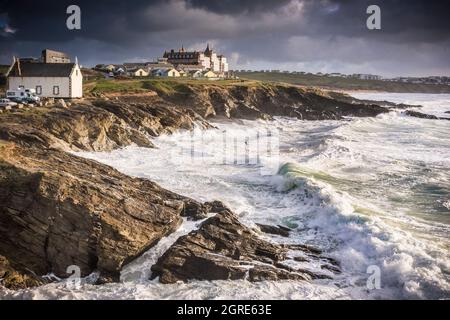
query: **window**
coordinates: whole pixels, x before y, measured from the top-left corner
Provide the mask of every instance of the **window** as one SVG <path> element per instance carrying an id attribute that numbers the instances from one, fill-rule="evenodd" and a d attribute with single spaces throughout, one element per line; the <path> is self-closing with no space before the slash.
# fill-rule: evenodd
<path id="1" fill-rule="evenodd" d="M 76 71 L 76 76 L 78 76 L 78 68 Z"/>
<path id="2" fill-rule="evenodd" d="M 42 93 L 42 86 L 38 85 L 37 87 L 36 85 L 36 93 L 37 95 L 41 95 Z"/>
<path id="3" fill-rule="evenodd" d="M 21 86 L 20 84 L 19 89 L 24 89 L 25 88 L 22 84 Z"/>
<path id="4" fill-rule="evenodd" d="M 55 95 L 59 95 L 60 91 L 59 90 L 59 86 L 54 86 L 53 89 L 53 94 Z"/>

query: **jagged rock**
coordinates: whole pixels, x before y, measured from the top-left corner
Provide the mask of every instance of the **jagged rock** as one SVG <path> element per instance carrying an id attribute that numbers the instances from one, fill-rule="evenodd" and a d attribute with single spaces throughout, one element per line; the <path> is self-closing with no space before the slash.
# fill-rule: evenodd
<path id="1" fill-rule="evenodd" d="M 152 279 L 159 277 L 160 283 L 174 283 L 178 281 L 187 281 L 192 279 L 203 280 L 228 280 L 245 279 L 252 281 L 293 279 L 298 280 L 308 280 L 328 276 L 323 274 L 315 274 L 306 270 L 294 270 L 281 262 L 287 259 L 289 247 L 271 243 L 260 238 L 252 230 L 240 223 L 236 216 L 230 210 L 224 210 L 202 223 L 199 229 L 179 238 L 159 259 L 156 264 L 152 266 Z M 299 246 L 296 250 L 301 250 Z"/>
<path id="2" fill-rule="evenodd" d="M 229 208 L 224 205 L 221 201 L 213 201 L 211 202 L 205 202 L 204 205 L 207 209 L 208 213 L 218 213 L 222 211 L 229 210 Z"/>
<path id="3" fill-rule="evenodd" d="M 253 86 L 233 85 L 227 86 L 213 85 L 200 85 L 180 84 L 177 91 L 168 93 L 162 90 L 155 89 L 160 97 L 169 102 L 195 111 L 205 118 L 209 118 L 217 116 L 224 116 L 228 118 L 259 119 L 270 119 L 274 116 L 281 116 L 294 117 L 304 120 L 313 120 L 340 119 L 345 116 L 368 117 L 388 112 L 389 109 L 369 101 L 358 100 L 339 93 L 331 93 L 315 89 L 307 89 L 291 86 L 271 84 L 262 84 Z"/>
<path id="4" fill-rule="evenodd" d="M 203 204 L 193 200 L 183 201 L 182 206 L 181 213 L 183 217 L 187 217 L 193 220 L 198 220 L 205 219 L 209 213 L 217 213 L 225 210 L 229 210 L 222 202 L 218 201 L 207 202 Z"/>
<path id="5" fill-rule="evenodd" d="M 418 118 L 436 120 L 450 120 L 450 118 L 438 117 L 434 115 L 426 114 L 411 110 L 408 110 L 404 112 L 404 114 L 409 116 Z"/>
<path id="6" fill-rule="evenodd" d="M 91 151 L 106 151 L 133 144 L 144 147 L 154 147 L 148 136 L 155 136 L 165 133 L 172 133 L 179 129 L 192 129 L 195 123 L 202 127 L 211 127 L 207 122 L 191 110 L 184 110 L 166 105 L 156 106 L 149 104 L 130 105 L 126 103 L 98 100 L 93 102 L 75 104 L 69 109 L 58 108 L 46 109 L 41 109 L 32 114 L 23 115 L 13 114 L 3 117 L 0 126 L 0 139 L 17 142 L 24 145 L 39 145 L 43 147 L 48 147 L 74 151 L 86 150 Z"/>
<path id="7" fill-rule="evenodd" d="M 255 224 L 258 226 L 261 231 L 265 233 L 279 235 L 285 237 L 289 237 L 289 233 L 291 230 L 292 229 L 283 226 L 277 225 L 279 226 L 274 226 L 262 224 L 257 224 L 259 223 Z"/>
<path id="8" fill-rule="evenodd" d="M 326 95 L 331 98 L 336 100 L 350 103 L 355 104 L 377 105 L 390 108 L 391 109 L 397 109 L 418 108 L 422 108 L 422 105 L 412 105 L 401 103 L 395 103 L 385 100 L 377 100 L 357 99 L 349 94 L 340 92 L 327 91 Z"/>
<path id="9" fill-rule="evenodd" d="M 203 219 L 207 217 L 208 209 L 207 207 L 206 207 L 202 204 L 193 200 L 192 201 L 188 201 L 184 202 L 184 205 L 182 211 L 182 216 L 187 217 L 188 217 L 194 220 L 198 220 Z"/>
<path id="10" fill-rule="evenodd" d="M 180 109 L 165 103 L 154 106 L 148 103 L 131 104 L 98 100 L 76 103 L 70 108 L 36 108 L 33 113 L 2 115 L 0 126 L 0 252 L 11 264 L 10 269 L 23 277 L 15 284 L 9 286 L 18 288 L 20 280 L 25 287 L 40 283 L 27 280 L 52 272 L 61 277 L 67 277 L 66 269 L 70 264 L 79 265 L 84 276 L 95 270 L 101 271 L 99 282 L 117 281 L 122 266 L 148 249 L 179 226 L 184 208 L 196 202 L 165 190 L 148 180 L 128 178 L 109 167 L 65 152 L 71 150 L 109 150 L 134 143 L 140 146 L 153 147 L 147 136 L 173 132 L 178 129 L 192 129 L 195 121 L 199 126 L 210 127 L 208 123 L 191 110 Z"/>
<path id="11" fill-rule="evenodd" d="M 66 103 L 63 99 L 58 99 L 56 103 L 56 106 L 62 108 L 68 108 L 67 104 Z"/>
<path id="12" fill-rule="evenodd" d="M 47 283 L 45 280 L 41 278 L 27 272 L 20 272 L 13 268 L 10 263 L 5 257 L 0 255 L 0 285 L 12 290 L 23 289 L 40 285 Z"/>
<path id="13" fill-rule="evenodd" d="M 0 253 L 18 270 L 28 270 L 39 276 L 52 272 L 61 277 L 67 277 L 66 268 L 71 265 L 79 266 L 84 276 L 96 270 L 100 271 L 103 281 L 117 280 L 122 266 L 141 254 L 165 236 L 176 230 L 182 221 L 180 207 L 170 206 L 166 203 L 188 202 L 192 200 L 168 191 L 148 180 L 128 177 L 108 166 L 61 151 L 15 145 L 11 143 L 0 143 Z"/>

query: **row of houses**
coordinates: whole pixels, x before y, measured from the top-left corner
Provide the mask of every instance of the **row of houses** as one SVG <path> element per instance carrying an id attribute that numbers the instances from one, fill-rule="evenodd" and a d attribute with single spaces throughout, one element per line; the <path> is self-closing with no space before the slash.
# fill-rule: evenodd
<path id="1" fill-rule="evenodd" d="M 300 71 L 296 71 L 282 70 L 273 69 L 271 70 L 261 70 L 257 71 L 251 70 L 239 70 L 236 72 L 245 73 L 252 73 L 256 72 L 263 73 L 282 73 L 286 74 L 305 75 L 312 75 L 328 77 L 341 78 L 351 78 L 365 80 L 380 80 L 384 79 L 381 76 L 369 74 L 353 74 L 349 75 L 341 73 L 321 73 L 323 72 L 313 73 Z"/>
<path id="2" fill-rule="evenodd" d="M 94 69 L 105 72 L 112 76 L 149 77 L 181 77 L 204 78 L 225 78 L 229 76 L 229 70 L 227 60 L 225 56 L 216 53 L 208 44 L 204 51 L 186 51 L 183 46 L 178 50 L 165 51 L 162 57 L 150 62 L 125 63 L 117 65 L 113 64 L 105 65 L 101 64 L 96 66 Z"/>
<path id="3" fill-rule="evenodd" d="M 420 84 L 424 84 L 445 85 L 450 85 L 450 77 L 442 76 L 431 76 L 429 77 L 399 77 L 390 79 L 386 79 L 386 81 L 399 82 L 407 83 Z"/>
<path id="4" fill-rule="evenodd" d="M 210 70 L 206 70 L 194 69 L 193 70 L 182 68 L 178 68 L 168 65 L 160 66 L 139 65 L 133 64 L 131 65 L 126 63 L 123 65 L 118 65 L 96 66 L 96 70 L 107 72 L 111 76 L 118 76 L 141 77 L 171 77 L 176 78 L 180 77 L 201 78 L 221 78 L 222 76 Z"/>

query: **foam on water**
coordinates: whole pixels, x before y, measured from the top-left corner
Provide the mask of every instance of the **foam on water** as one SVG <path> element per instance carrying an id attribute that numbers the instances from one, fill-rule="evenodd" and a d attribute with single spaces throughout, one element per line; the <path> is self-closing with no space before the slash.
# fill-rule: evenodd
<path id="1" fill-rule="evenodd" d="M 216 123 L 218 129 L 192 133 L 183 132 L 154 139 L 158 149 L 149 149 L 132 146 L 111 152 L 79 154 L 113 166 L 126 174 L 151 179 L 169 189 L 202 201 L 221 200 L 237 213 L 242 222 L 253 227 L 255 223 L 282 224 L 294 229 L 289 240 L 266 236 L 270 241 L 309 244 L 322 248 L 327 254 L 340 262 L 343 272 L 331 280 L 320 280 L 309 283 L 293 281 L 250 283 L 246 281 L 194 281 L 184 284 L 164 285 L 148 280 L 151 265 L 178 237 L 197 227 L 198 223 L 186 221 L 178 231 L 163 240 L 141 257 L 124 268 L 121 283 L 96 286 L 85 284 L 78 290 L 68 290 L 63 283 L 50 284 L 37 289 L 15 292 L 5 291 L 0 294 L 10 298 L 113 299 L 193 299 L 279 299 L 416 298 L 450 298 L 450 242 L 450 197 L 450 122 L 412 118 L 393 112 L 375 118 L 355 119 L 348 121 L 326 121 L 308 122 L 280 118 L 273 122 L 245 121 L 238 123 Z M 447 95 L 378 95 L 368 94 L 359 98 L 422 104 L 437 114 L 450 108 Z M 374 266 L 380 270 L 381 289 L 371 290 L 367 288 L 368 270 Z M 275 146 L 279 153 L 254 151 L 255 141 L 262 138 L 265 145 Z M 293 163 L 278 175 L 271 170 L 288 162 Z M 274 140 L 263 140 L 267 136 L 279 138 L 279 144 Z M 242 145 L 233 145 L 232 141 L 245 141 Z M 223 156 L 231 147 L 231 155 Z M 317 266 L 311 265 L 313 272 Z"/>

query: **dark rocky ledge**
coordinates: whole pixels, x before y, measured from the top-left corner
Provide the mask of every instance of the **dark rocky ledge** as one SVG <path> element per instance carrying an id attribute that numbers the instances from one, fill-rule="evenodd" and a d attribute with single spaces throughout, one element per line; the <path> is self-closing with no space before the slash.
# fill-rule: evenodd
<path id="1" fill-rule="evenodd" d="M 411 110 L 407 110 L 403 112 L 405 115 L 409 116 L 423 119 L 440 120 L 450 120 L 450 118 L 442 117 L 438 117 L 434 115 L 426 114 L 419 112 Z"/>
<path id="2" fill-rule="evenodd" d="M 324 91 L 317 89 L 309 89 L 277 84 L 258 83 L 254 85 L 236 85 L 224 86 L 211 84 L 207 85 L 177 84 L 177 90 L 168 93 L 163 91 L 157 92 L 160 98 L 169 103 L 174 104 L 187 109 L 191 109 L 206 119 L 216 116 L 221 116 L 229 118 L 252 119 L 269 119 L 274 116 L 280 116 L 293 117 L 304 120 L 324 120 L 329 119 L 338 120 L 348 116 L 363 117 L 375 116 L 390 110 L 370 101 L 363 101 L 352 98 L 344 94 Z M 123 96 L 117 98 L 127 102 L 145 101 L 146 97 L 141 98 L 134 96 Z"/>
<path id="3" fill-rule="evenodd" d="M 274 280 L 309 280 L 323 278 L 330 278 L 333 274 L 339 272 L 339 267 L 335 261 L 322 255 L 318 249 L 300 245 L 281 245 L 272 243 L 262 239 L 253 231 L 239 222 L 235 214 L 225 209 L 202 223 L 199 229 L 179 238 L 164 254 L 152 268 L 152 279 L 159 277 L 159 281 L 163 283 L 174 283 L 178 281 L 199 280 L 230 280 L 245 279 L 251 281 Z M 293 259 L 304 262 L 314 260 L 321 265 L 324 272 L 314 272 L 301 268 L 294 268 L 282 263 L 288 260 L 288 251 L 293 251 L 300 259 Z"/>

